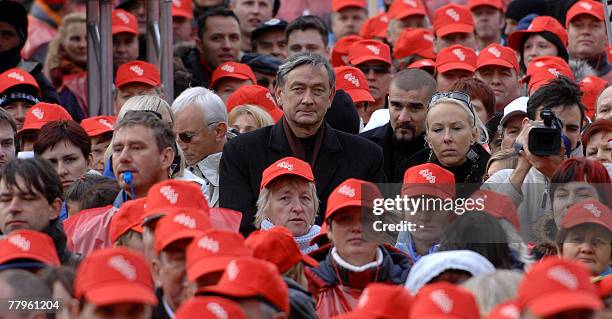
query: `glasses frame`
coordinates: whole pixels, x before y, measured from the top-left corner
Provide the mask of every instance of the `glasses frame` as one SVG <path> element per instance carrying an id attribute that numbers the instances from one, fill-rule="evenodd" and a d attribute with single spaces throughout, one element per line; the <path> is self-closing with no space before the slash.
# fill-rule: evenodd
<path id="1" fill-rule="evenodd" d="M 428 108 L 429 108 L 441 99 L 446 98 L 457 100 L 464 104 L 469 109 L 473 116 L 473 125 L 476 126 L 476 115 L 470 97 L 467 93 L 459 91 L 452 91 L 450 92 L 442 92 L 434 94 L 431 99 L 429 103 Z"/>

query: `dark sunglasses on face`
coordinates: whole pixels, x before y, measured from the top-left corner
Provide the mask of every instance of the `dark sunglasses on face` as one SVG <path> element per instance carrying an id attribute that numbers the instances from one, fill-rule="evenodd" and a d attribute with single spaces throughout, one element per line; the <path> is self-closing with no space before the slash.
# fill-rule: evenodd
<path id="1" fill-rule="evenodd" d="M 365 66 L 367 65 L 361 65 L 356 67 L 359 69 L 366 75 L 371 71 L 372 71 L 376 74 L 385 74 L 390 73 L 390 68 L 389 66 L 381 65 Z"/>
<path id="2" fill-rule="evenodd" d="M 178 135 L 179 139 L 184 143 L 190 143 L 196 135 L 197 135 L 202 131 L 198 131 L 197 133 L 190 132 L 186 132 L 180 133 Z M 220 122 L 214 122 L 207 124 L 207 128 L 208 127 L 212 125 L 218 124 Z"/>
<path id="3" fill-rule="evenodd" d="M 431 99 L 429 104 L 430 108 L 433 104 L 444 98 L 448 98 L 460 101 L 462 103 L 469 109 L 472 114 L 474 123 L 472 124 L 476 125 L 475 121 L 476 117 L 471 101 L 470 97 L 467 93 L 456 91 L 451 92 L 443 92 L 434 94 Z"/>

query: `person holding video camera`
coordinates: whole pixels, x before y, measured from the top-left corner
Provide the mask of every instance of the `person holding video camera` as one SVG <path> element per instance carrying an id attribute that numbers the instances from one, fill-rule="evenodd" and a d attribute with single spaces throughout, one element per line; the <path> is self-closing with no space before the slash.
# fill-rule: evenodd
<path id="1" fill-rule="evenodd" d="M 582 147 L 580 143 L 580 133 L 584 117 L 584 107 L 580 99 L 580 89 L 571 79 L 561 76 L 538 89 L 530 98 L 527 104 L 527 118 L 523 119 L 522 129 L 517 138 L 514 147 L 519 156 L 518 165 L 513 169 L 505 169 L 496 173 L 488 179 L 483 187 L 505 194 L 511 197 L 518 208 L 521 225 L 526 225 L 521 230 L 521 234 L 526 241 L 533 239 L 532 226 L 541 215 L 552 212 L 551 201 L 549 191 L 549 180 L 566 157 L 582 157 Z"/>

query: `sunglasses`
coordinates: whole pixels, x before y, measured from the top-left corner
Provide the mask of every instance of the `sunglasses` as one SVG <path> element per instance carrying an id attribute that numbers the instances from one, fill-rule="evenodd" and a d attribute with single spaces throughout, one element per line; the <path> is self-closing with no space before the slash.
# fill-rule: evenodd
<path id="1" fill-rule="evenodd" d="M 467 93 L 456 91 L 451 92 L 445 92 L 437 93 L 433 95 L 430 101 L 429 106 L 430 107 L 435 104 L 440 100 L 446 98 L 457 100 L 464 104 L 471 112 L 473 116 L 474 125 L 476 124 L 475 121 L 476 117 L 471 101 L 470 97 Z"/>
<path id="2" fill-rule="evenodd" d="M 180 140 L 184 143 L 191 143 L 194 137 L 200 134 L 201 130 L 197 132 L 187 132 L 179 133 L 178 136 Z M 218 122 L 213 122 L 206 125 L 207 127 L 213 125 L 220 123 Z"/>
<path id="3" fill-rule="evenodd" d="M 357 66 L 357 68 L 363 72 L 365 76 L 366 75 L 371 71 L 372 71 L 376 74 L 386 74 L 390 73 L 390 66 L 380 65 L 367 66 L 363 65 L 361 66 Z"/>

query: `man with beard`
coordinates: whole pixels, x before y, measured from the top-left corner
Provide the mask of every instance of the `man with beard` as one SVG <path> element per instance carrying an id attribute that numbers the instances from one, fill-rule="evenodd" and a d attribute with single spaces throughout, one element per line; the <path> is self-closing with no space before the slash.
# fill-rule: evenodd
<path id="1" fill-rule="evenodd" d="M 389 89 L 388 107 L 391 121 L 385 125 L 360 134 L 382 147 L 384 158 L 384 170 L 387 182 L 396 183 L 402 181 L 404 172 L 407 168 L 421 163 L 413 163 L 405 160 L 425 147 L 424 133 L 425 129 L 425 120 L 428 104 L 437 87 L 435 79 L 428 72 L 418 69 L 407 69 L 394 75 L 391 81 Z"/>

